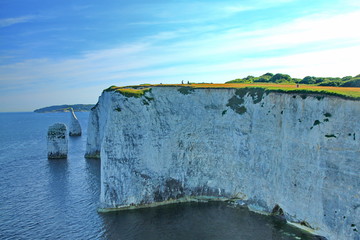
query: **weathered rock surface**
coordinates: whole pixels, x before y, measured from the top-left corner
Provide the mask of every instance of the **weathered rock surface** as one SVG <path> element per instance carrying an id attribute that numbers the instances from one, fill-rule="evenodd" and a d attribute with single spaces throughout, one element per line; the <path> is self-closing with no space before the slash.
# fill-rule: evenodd
<path id="1" fill-rule="evenodd" d="M 87 156 L 101 155 L 101 201 L 105 207 L 122 207 L 147 204 L 192 196 L 239 198 L 252 209 L 271 213 L 278 204 L 287 220 L 311 226 L 319 234 L 331 239 L 360 239 L 360 102 L 335 97 L 278 93 L 265 93 L 260 90 L 212 89 L 198 89 L 189 91 L 172 87 L 156 87 L 141 98 L 127 97 L 118 92 L 104 92 L 90 115 L 88 129 Z"/>
<path id="2" fill-rule="evenodd" d="M 81 136 L 82 132 L 81 130 L 81 126 L 75 114 L 73 109 L 71 108 L 70 115 L 71 113 L 71 118 L 69 130 L 69 135 L 72 136 Z"/>
<path id="3" fill-rule="evenodd" d="M 47 136 L 47 140 L 48 158 L 51 159 L 58 159 L 67 158 L 68 150 L 68 139 L 67 128 L 65 124 L 61 123 L 55 123 L 49 127 Z"/>

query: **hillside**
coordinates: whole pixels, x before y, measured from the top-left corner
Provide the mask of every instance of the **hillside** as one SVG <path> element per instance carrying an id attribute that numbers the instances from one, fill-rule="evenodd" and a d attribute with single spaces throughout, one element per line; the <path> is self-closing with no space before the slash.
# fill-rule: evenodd
<path id="1" fill-rule="evenodd" d="M 75 112 L 81 112 L 90 111 L 93 106 L 94 108 L 94 104 L 76 104 L 74 105 L 59 105 L 46 107 L 34 110 L 34 112 L 39 113 L 59 112 L 68 112 L 69 110 L 69 108 L 73 108 Z"/>

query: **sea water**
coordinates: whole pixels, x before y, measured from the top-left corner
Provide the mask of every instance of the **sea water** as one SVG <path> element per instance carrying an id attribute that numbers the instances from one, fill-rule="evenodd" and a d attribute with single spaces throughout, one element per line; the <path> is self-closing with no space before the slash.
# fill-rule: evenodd
<path id="1" fill-rule="evenodd" d="M 89 113 L 85 112 L 76 113 L 82 127 L 83 136 L 69 138 L 69 152 L 67 160 L 47 160 L 46 137 L 48 127 L 57 122 L 63 122 L 69 126 L 70 120 L 70 113 L 0 113 L 0 239 L 151 239 L 157 240 L 166 239 L 211 239 L 272 240 L 313 239 L 310 235 L 274 218 L 257 214 L 249 211 L 245 208 L 224 203 L 184 203 L 145 209 L 107 213 L 98 213 L 100 188 L 100 160 L 84 158 L 86 142 L 87 122 Z"/>

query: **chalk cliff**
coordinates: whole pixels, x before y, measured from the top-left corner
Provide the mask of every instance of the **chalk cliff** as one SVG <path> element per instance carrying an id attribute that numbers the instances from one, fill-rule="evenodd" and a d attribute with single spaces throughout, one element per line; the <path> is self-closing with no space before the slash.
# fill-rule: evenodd
<path id="1" fill-rule="evenodd" d="M 101 203 L 108 208 L 148 204 L 198 196 L 241 199 L 250 209 L 271 213 L 277 204 L 282 209 L 287 220 L 310 226 L 318 233 L 330 239 L 360 239 L 360 101 L 347 100 L 332 96 L 289 94 L 272 92 L 266 93 L 260 89 L 194 89 L 170 87 L 154 87 L 142 96 L 130 97 L 115 91 L 104 91 L 90 114 L 86 155 L 90 157 L 101 157 Z"/>
<path id="2" fill-rule="evenodd" d="M 70 122 L 69 133 L 70 136 L 81 136 L 82 132 L 81 130 L 81 126 L 75 114 L 73 109 L 71 107 L 70 109 L 71 118 Z"/>
<path id="3" fill-rule="evenodd" d="M 65 124 L 63 123 L 56 123 L 50 126 L 49 125 L 47 136 L 47 142 L 48 158 L 51 159 L 62 159 L 67 158 L 68 150 L 68 143 L 67 128 Z"/>

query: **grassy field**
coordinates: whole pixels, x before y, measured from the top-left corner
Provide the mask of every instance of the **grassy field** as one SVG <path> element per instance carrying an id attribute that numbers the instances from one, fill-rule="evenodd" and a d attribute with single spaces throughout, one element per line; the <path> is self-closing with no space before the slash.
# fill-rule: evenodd
<path id="1" fill-rule="evenodd" d="M 195 89 L 228 88 L 261 88 L 268 92 L 282 92 L 286 93 L 309 94 L 324 95 L 337 96 L 343 98 L 356 100 L 360 100 L 360 88 L 352 87 L 338 87 L 322 86 L 308 85 L 302 84 L 297 87 L 296 84 L 284 84 L 262 83 L 251 83 L 247 84 L 243 83 L 229 83 L 225 84 L 172 84 L 140 85 L 123 87 L 119 87 L 113 86 L 104 91 L 117 91 L 124 95 L 128 97 L 140 97 L 145 94 L 146 91 L 150 91 L 151 87 L 180 87 L 188 89 Z"/>
<path id="2" fill-rule="evenodd" d="M 103 91 L 116 91 L 127 97 L 133 97 L 138 98 L 143 96 L 146 92 L 151 90 L 151 88 L 149 87 L 138 89 L 137 90 L 138 86 L 128 87 L 122 87 L 112 86 L 108 88 Z"/>
<path id="3" fill-rule="evenodd" d="M 258 83 L 246 84 L 236 83 L 231 84 L 204 84 L 206 89 L 210 85 L 216 85 L 211 87 L 219 87 L 244 88 L 255 87 L 264 88 L 265 90 L 277 92 L 300 93 L 314 93 L 328 95 L 344 96 L 352 99 L 356 99 L 360 100 L 360 88 L 348 87 L 336 87 L 324 86 L 304 85 L 300 85 L 297 88 L 296 84 L 276 84 Z M 200 88 L 202 84 L 197 84 Z"/>

